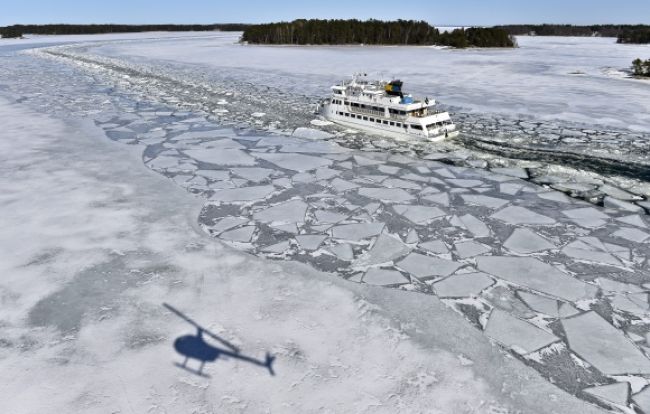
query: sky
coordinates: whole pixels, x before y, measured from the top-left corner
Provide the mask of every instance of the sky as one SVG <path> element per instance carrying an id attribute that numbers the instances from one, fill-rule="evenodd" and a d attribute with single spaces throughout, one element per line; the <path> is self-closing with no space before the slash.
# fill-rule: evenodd
<path id="1" fill-rule="evenodd" d="M 0 7 L 0 26 L 15 24 L 74 23 L 112 23 L 135 24 L 160 23 L 223 23 L 232 22 L 255 23 L 305 18 L 410 19 L 425 20 L 434 25 L 450 26 L 489 25 L 520 23 L 559 23 L 582 24 L 627 23 L 650 23 L 650 0 L 544 0 L 532 2 L 523 0 L 423 0 L 398 1 L 380 0 L 287 0 L 283 1 L 261 0 L 21 0 L 14 1 L 8 0 Z"/>

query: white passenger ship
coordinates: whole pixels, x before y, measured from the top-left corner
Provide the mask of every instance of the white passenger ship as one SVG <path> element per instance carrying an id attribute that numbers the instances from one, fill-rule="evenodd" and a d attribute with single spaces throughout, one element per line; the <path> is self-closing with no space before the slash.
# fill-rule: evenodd
<path id="1" fill-rule="evenodd" d="M 381 81 L 369 81 L 365 79 L 365 75 L 355 75 L 351 80 L 332 86 L 332 97 L 324 103 L 322 113 L 328 120 L 343 125 L 400 139 L 419 139 L 431 141 L 440 141 L 446 138 L 452 138 L 458 135 L 455 124 L 451 121 L 448 112 L 438 111 L 435 107 L 435 100 L 427 98 L 423 101 L 413 99 L 411 95 L 403 95 L 402 90 L 402 82 L 398 80 L 389 82 Z"/>

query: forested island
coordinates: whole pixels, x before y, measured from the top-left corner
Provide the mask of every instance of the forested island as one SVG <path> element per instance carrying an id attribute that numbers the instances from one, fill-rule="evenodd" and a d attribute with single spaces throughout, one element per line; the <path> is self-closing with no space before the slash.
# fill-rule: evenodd
<path id="1" fill-rule="evenodd" d="M 307 45 L 349 45 L 356 44 L 379 45 L 439 45 L 459 48 L 472 47 L 515 47 L 515 41 L 505 30 L 494 28 L 479 28 L 457 29 L 450 32 L 442 32 L 424 21 L 404 20 L 389 21 L 371 20 L 365 21 L 355 20 L 307 20 L 301 19 L 296 21 L 252 25 L 245 27 L 241 41 L 258 44 Z"/>
<path id="2" fill-rule="evenodd" d="M 27 25 L 16 25 L 0 27 L 0 34 L 3 38 L 14 37 L 20 37 L 24 34 L 57 35 L 101 34 L 110 33 L 126 33 L 160 31 L 243 31 L 247 25 L 235 23 L 228 23 L 226 24 L 194 25 L 160 24 L 152 25 L 132 25 L 110 24 L 91 24 L 87 25 L 67 24 Z"/>
<path id="3" fill-rule="evenodd" d="M 650 43 L 650 26 L 646 25 L 596 25 L 584 26 L 568 25 L 543 24 L 539 25 L 506 25 L 497 27 L 507 31 L 512 36 L 522 35 L 551 36 L 610 37 L 616 37 L 618 43 L 638 43 L 643 44 Z"/>

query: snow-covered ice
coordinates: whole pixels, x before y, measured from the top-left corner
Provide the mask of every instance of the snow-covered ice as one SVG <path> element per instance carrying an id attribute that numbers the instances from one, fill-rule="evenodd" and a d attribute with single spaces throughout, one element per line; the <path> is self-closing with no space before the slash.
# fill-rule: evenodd
<path id="1" fill-rule="evenodd" d="M 55 247 L 33 261 L 36 268 L 58 254 L 55 249 L 94 245 L 96 237 L 121 226 L 107 242 L 116 258 L 104 265 L 88 256 L 86 263 L 55 261 L 60 266 L 95 273 L 119 278 L 132 274 L 113 265 L 124 257 L 131 263 L 162 263 L 154 272 L 141 271 L 148 279 L 115 284 L 127 290 L 106 292 L 120 304 L 57 319 L 55 326 L 82 326 L 78 336 L 59 343 L 55 332 L 39 332 L 46 347 L 64 345 L 69 368 L 57 368 L 78 375 L 84 366 L 131 365 L 144 355 L 160 378 L 141 381 L 141 395 L 128 395 L 136 412 L 148 409 L 145 401 L 164 404 L 159 389 L 178 391 L 177 379 L 196 381 L 209 389 L 228 389 L 227 398 L 177 394 L 173 408 L 183 412 L 191 400 L 198 408 L 307 411 L 314 400 L 329 409 L 333 399 L 305 391 L 323 387 L 323 372 L 334 375 L 323 395 L 338 386 L 335 412 L 371 406 L 378 412 L 437 410 L 451 413 L 480 399 L 476 409 L 491 412 L 484 401 L 496 401 L 509 412 L 589 412 L 597 409 L 563 392 L 585 397 L 588 389 L 626 379 L 603 377 L 606 363 L 615 364 L 619 354 L 609 352 L 593 358 L 584 344 L 563 334 L 572 320 L 598 311 L 610 341 L 647 336 L 649 234 L 642 212 L 631 214 L 628 203 L 643 207 L 639 182 L 603 180 L 593 176 L 563 178 L 561 170 L 548 168 L 543 161 L 511 163 L 494 157 L 480 160 L 468 149 L 419 147 L 378 140 L 313 120 L 313 114 L 300 111 L 320 90 L 291 94 L 301 77 L 276 57 L 330 54 L 335 57 L 347 48 L 255 48 L 267 60 L 268 68 L 252 77 L 256 62 L 235 68 L 225 61 L 178 60 L 199 44 L 211 44 L 236 61 L 254 49 L 233 45 L 231 34 L 205 34 L 187 39 L 158 39 L 57 48 L 45 52 L 11 55 L 20 65 L 1 64 L 0 94 L 36 110 L 34 128 L 46 130 L 54 144 L 34 153 L 20 153 L 21 145 L 5 141 L 3 167 L 13 173 L 11 159 L 22 159 L 42 179 L 70 183 L 71 193 L 43 186 L 43 199 L 62 200 L 84 187 L 70 175 L 48 177 L 45 172 L 73 169 L 104 174 L 88 188 L 106 199 L 70 209 L 71 213 L 51 222 L 36 220 L 62 210 L 47 208 L 18 221 L 15 208 L 5 217 L 28 228 L 4 236 L 45 237 Z M 154 309 L 171 297 L 215 330 L 258 354 L 270 349 L 278 356 L 278 385 L 262 383 L 267 374 L 242 364 L 208 363 L 206 372 L 234 374 L 225 388 L 221 378 L 202 379 L 160 367 L 159 355 L 174 356 L 169 340 L 188 328 L 178 321 L 176 326 Z M 598 129 L 584 132 L 550 109 L 556 104 L 548 96 L 538 112 L 554 122 L 507 121 L 505 115 L 459 113 L 454 116 L 474 131 L 504 131 L 515 134 L 535 133 L 516 142 L 533 146 L 551 139 L 557 128 L 558 148 L 584 149 L 585 161 L 605 139 Z M 474 365 L 437 364 L 443 380 L 422 391 L 404 391 L 394 378 L 428 375 L 414 369 L 445 360 L 446 352 L 470 358 Z M 118 351 L 114 360 L 76 364 L 88 351 L 94 335 L 108 335 L 105 325 L 121 321 L 120 340 L 103 341 Z M 54 405 L 66 411 L 104 379 L 101 372 L 90 372 L 87 389 L 78 385 Z M 111 214 L 110 226 L 77 227 L 73 211 Z M 57 273 L 32 294 L 34 305 L 61 286 L 68 272 Z M 535 351 L 522 360 L 507 359 L 490 347 L 479 327 L 517 354 Z M 252 390 L 256 387 L 291 399 L 292 407 L 269 405 Z M 611 140 L 642 149 L 645 135 L 616 132 Z M 316 356 L 333 343 L 346 343 L 346 353 L 333 362 Z M 360 48 L 360 54 L 410 53 L 418 48 Z M 66 147 L 73 163 L 59 164 L 47 151 Z M 463 374 L 472 396 L 448 390 Z M 309 85 L 329 84 L 332 73 L 313 73 Z M 47 321 L 51 298 L 36 307 L 37 320 Z M 573 199 L 548 187 L 597 203 L 610 196 L 605 209 Z M 646 362 L 639 340 L 625 351 Z M 5 180 L 5 197 L 16 203 L 14 183 Z M 22 310 L 11 310 L 10 331 L 20 324 Z M 380 365 L 363 365 L 369 349 L 373 349 Z M 62 295 L 68 301 L 82 279 L 80 275 Z M 68 238 L 51 239 L 69 227 L 81 230 Z M 39 369 L 59 355 L 38 354 Z M 400 337 L 397 356 L 386 352 L 395 339 Z M 85 122 L 82 135 L 71 133 L 77 122 Z M 400 327 L 388 337 L 386 319 Z M 126 192 L 99 191 L 116 183 Z M 137 245 L 155 250 L 160 258 L 148 256 Z M 311 325 L 312 343 L 300 333 Z M 454 395 L 454 400 L 431 400 L 436 395 Z M 8 389 L 26 384 L 29 372 Z M 355 382 L 338 361 L 356 372 Z M 280 79 L 291 79 L 277 95 Z M 124 200 L 135 202 L 131 217 Z M 153 83 L 148 72 L 165 75 Z M 297 372 L 310 372 L 309 379 L 294 377 Z M 105 206 L 113 199 L 120 200 L 114 210 Z M 458 104 L 463 98 L 451 95 L 448 102 Z M 549 340 L 554 344 L 540 350 L 536 346 Z M 330 319 L 346 321 L 332 329 Z M 153 60 L 151 55 L 169 54 L 162 60 Z M 69 127 L 51 126 L 64 119 Z M 30 178 L 12 175 L 15 183 Z M 109 175 L 120 166 L 121 177 Z M 141 47 L 138 59 L 129 54 Z M 104 142 L 102 135 L 121 144 Z M 334 331 L 327 339 L 318 333 Z M 155 177 L 150 169 L 170 179 Z M 117 395 L 110 385 L 106 395 Z"/>

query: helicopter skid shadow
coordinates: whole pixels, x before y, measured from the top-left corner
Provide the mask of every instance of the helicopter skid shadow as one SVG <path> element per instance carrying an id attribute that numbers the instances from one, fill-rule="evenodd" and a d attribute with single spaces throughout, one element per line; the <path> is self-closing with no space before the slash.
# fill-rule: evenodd
<path id="1" fill-rule="evenodd" d="M 201 371 L 190 368 L 180 363 L 174 361 L 173 365 L 186 371 L 193 374 L 207 379 L 211 378 L 211 376 Z"/>

